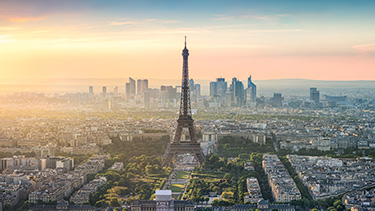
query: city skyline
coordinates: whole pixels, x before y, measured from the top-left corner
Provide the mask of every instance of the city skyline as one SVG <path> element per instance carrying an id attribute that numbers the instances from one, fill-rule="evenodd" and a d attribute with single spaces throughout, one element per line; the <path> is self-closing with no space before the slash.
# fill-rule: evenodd
<path id="1" fill-rule="evenodd" d="M 4 80 L 16 78 L 32 79 L 37 78 L 123 78 L 130 76 L 138 78 L 179 79 L 181 66 L 178 53 L 182 46 L 183 37 L 187 35 L 192 55 L 190 65 L 191 77 L 195 79 L 210 80 L 221 77 L 228 79 L 234 77 L 245 79 L 251 74 L 258 80 L 295 78 L 319 80 L 375 80 L 375 74 L 373 74 L 375 45 L 373 38 L 375 30 L 369 26 L 374 24 L 375 16 L 372 12 L 375 7 L 375 3 L 370 1 L 329 1 L 300 2 L 288 1 L 279 2 L 241 1 L 230 2 L 220 1 L 193 2 L 153 1 L 112 1 L 103 3 L 99 1 L 82 1 L 78 3 L 71 1 L 13 1 L 0 3 L 0 64 L 2 68 L 0 75 Z"/>

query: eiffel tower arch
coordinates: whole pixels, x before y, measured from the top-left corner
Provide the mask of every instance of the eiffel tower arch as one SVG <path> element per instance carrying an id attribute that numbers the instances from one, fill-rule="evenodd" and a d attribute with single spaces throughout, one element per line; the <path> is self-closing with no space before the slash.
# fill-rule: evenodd
<path id="1" fill-rule="evenodd" d="M 185 47 L 182 52 L 183 60 L 182 82 L 181 93 L 181 97 L 179 115 L 177 122 L 178 123 L 176 131 L 173 142 L 169 144 L 166 150 L 163 160 L 163 166 L 171 166 L 172 164 L 173 158 L 180 154 L 189 154 L 193 155 L 200 164 L 204 164 L 205 158 L 199 143 L 197 143 L 195 131 L 194 122 L 191 112 L 190 91 L 189 83 L 188 60 L 189 52 L 186 46 L 186 35 L 185 37 Z M 188 128 L 190 140 L 187 142 L 181 142 L 182 133 L 184 128 Z"/>

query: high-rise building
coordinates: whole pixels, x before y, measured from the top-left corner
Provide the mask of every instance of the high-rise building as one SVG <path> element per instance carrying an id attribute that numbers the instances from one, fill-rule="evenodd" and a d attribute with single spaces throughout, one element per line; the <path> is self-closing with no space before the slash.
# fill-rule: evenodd
<path id="1" fill-rule="evenodd" d="M 130 87 L 130 83 L 126 83 L 125 86 L 126 100 L 129 100 L 131 98 Z"/>
<path id="2" fill-rule="evenodd" d="M 168 100 L 176 99 L 177 97 L 177 87 L 170 86 L 166 86 L 162 85 L 160 90 L 161 92 L 166 91 L 167 91 L 169 95 L 168 99 L 169 98 Z"/>
<path id="3" fill-rule="evenodd" d="M 129 77 L 130 90 L 129 90 L 131 95 L 137 94 L 135 93 L 136 91 L 136 82 L 133 78 Z"/>
<path id="4" fill-rule="evenodd" d="M 114 88 L 114 93 L 117 94 L 118 94 L 118 87 L 116 85 Z"/>
<path id="5" fill-rule="evenodd" d="M 227 94 L 228 88 L 227 83 L 224 78 L 217 78 L 216 81 L 212 82 L 210 82 L 210 96 L 215 97 L 213 98 L 212 99 L 213 103 L 214 103 L 218 106 L 222 106 L 222 105 L 226 106 L 230 106 L 232 99 L 230 99 L 228 102 L 227 96 L 228 98 Z M 231 98 L 234 96 L 229 95 L 230 97 Z"/>
<path id="6" fill-rule="evenodd" d="M 89 94 L 92 95 L 94 94 L 93 87 L 94 86 L 89 86 Z"/>
<path id="7" fill-rule="evenodd" d="M 200 97 L 200 84 L 195 84 L 194 80 L 192 79 L 190 79 L 189 82 L 190 94 L 190 98 L 192 102 L 198 102 L 198 101 Z"/>
<path id="8" fill-rule="evenodd" d="M 216 80 L 217 86 L 217 95 L 221 97 L 224 97 L 226 95 L 227 89 L 227 81 L 226 83 L 224 78 L 217 78 L 217 82 Z"/>
<path id="9" fill-rule="evenodd" d="M 234 93 L 234 90 L 235 84 L 237 80 L 238 79 L 234 77 L 233 79 L 232 77 L 232 82 L 230 86 L 230 92 Z"/>
<path id="10" fill-rule="evenodd" d="M 143 82 L 143 91 L 144 91 L 148 90 L 149 86 L 148 81 L 148 79 L 144 79 Z"/>
<path id="11" fill-rule="evenodd" d="M 217 82 L 210 82 L 210 96 L 212 97 L 216 97 L 217 95 Z"/>
<path id="12" fill-rule="evenodd" d="M 138 79 L 137 82 L 137 94 L 139 95 L 144 94 L 142 92 L 143 84 L 143 80 L 142 79 Z"/>
<path id="13" fill-rule="evenodd" d="M 108 87 L 104 86 L 102 88 L 102 93 L 103 97 L 105 97 L 107 92 L 107 88 Z"/>
<path id="14" fill-rule="evenodd" d="M 318 88 L 310 88 L 310 100 L 315 102 L 317 105 L 320 101 L 320 92 L 316 89 Z"/>
<path id="15" fill-rule="evenodd" d="M 244 87 L 242 82 L 237 80 L 235 80 L 233 84 L 233 100 L 234 106 L 240 106 L 244 105 Z"/>
<path id="16" fill-rule="evenodd" d="M 199 101 L 201 94 L 201 85 L 199 84 L 195 84 L 195 88 L 194 88 L 196 95 L 196 100 Z"/>
<path id="17" fill-rule="evenodd" d="M 216 78 L 218 79 L 214 82 L 210 82 L 210 96 L 223 97 L 226 95 L 227 89 L 227 83 L 224 78 Z"/>
<path id="18" fill-rule="evenodd" d="M 190 89 L 194 88 L 194 80 L 192 79 L 190 79 L 189 82 Z"/>
<path id="19" fill-rule="evenodd" d="M 137 94 L 139 95 L 143 95 L 143 92 L 147 90 L 148 88 L 148 80 L 146 79 L 138 79 L 137 82 Z"/>
<path id="20" fill-rule="evenodd" d="M 165 90 L 163 91 L 161 91 L 161 103 L 163 104 L 167 104 L 169 101 L 169 92 Z"/>
<path id="21" fill-rule="evenodd" d="M 251 78 L 251 74 L 250 77 L 248 79 L 247 97 L 247 101 L 254 102 L 256 101 L 256 89 L 257 89 L 256 85 L 252 82 Z"/>
<path id="22" fill-rule="evenodd" d="M 282 99 L 283 101 L 282 94 L 280 93 L 274 93 L 272 100 L 272 105 L 275 107 L 281 107 L 282 105 Z"/>
<path id="23" fill-rule="evenodd" d="M 136 87 L 136 83 L 134 79 L 130 77 L 129 76 L 129 81 L 130 82 L 126 83 L 125 88 L 126 95 L 126 99 L 129 100 L 131 99 L 134 94 L 135 96 Z"/>
<path id="24" fill-rule="evenodd" d="M 149 108 L 150 106 L 150 101 L 151 95 L 149 91 L 144 91 L 143 93 L 144 97 L 143 95 L 144 103 L 144 108 Z"/>

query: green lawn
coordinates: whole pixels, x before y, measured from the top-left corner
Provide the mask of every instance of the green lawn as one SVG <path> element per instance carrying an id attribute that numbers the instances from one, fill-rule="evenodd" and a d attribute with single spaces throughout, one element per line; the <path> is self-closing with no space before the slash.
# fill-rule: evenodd
<path id="1" fill-rule="evenodd" d="M 171 184 L 170 189 L 172 192 L 182 192 L 183 188 L 184 190 L 184 185 L 182 184 Z"/>
<path id="2" fill-rule="evenodd" d="M 190 174 L 190 172 L 188 171 L 178 171 L 176 174 L 175 179 L 188 179 Z"/>
<path id="3" fill-rule="evenodd" d="M 220 172 L 201 172 L 197 173 L 193 173 L 192 175 L 193 179 L 194 177 L 203 178 L 209 178 L 207 179 L 213 178 L 217 178 L 222 179 L 225 174 L 226 173 Z"/>

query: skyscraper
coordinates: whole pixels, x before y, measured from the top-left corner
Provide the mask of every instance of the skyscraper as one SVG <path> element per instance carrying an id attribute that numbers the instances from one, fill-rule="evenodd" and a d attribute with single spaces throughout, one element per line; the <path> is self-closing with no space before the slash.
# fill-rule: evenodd
<path id="1" fill-rule="evenodd" d="M 131 98 L 130 89 L 130 83 L 126 83 L 125 86 L 126 100 L 129 100 Z"/>
<path id="2" fill-rule="evenodd" d="M 192 79 L 189 80 L 190 92 L 190 98 L 192 102 L 198 102 L 198 101 L 200 97 L 200 84 L 195 84 L 194 80 Z"/>
<path id="3" fill-rule="evenodd" d="M 105 97 L 107 92 L 107 88 L 108 87 L 104 86 L 102 88 L 102 93 L 103 97 Z"/>
<path id="4" fill-rule="evenodd" d="M 194 87 L 194 81 L 195 80 L 191 79 L 190 78 L 189 83 L 190 88 Z"/>
<path id="5" fill-rule="evenodd" d="M 131 99 L 134 94 L 135 96 L 135 80 L 130 77 L 129 76 L 129 81 L 130 82 L 126 83 L 125 87 L 126 99 L 129 100 Z"/>
<path id="6" fill-rule="evenodd" d="M 244 87 L 242 82 L 241 81 L 235 80 L 233 84 L 233 100 L 234 106 L 242 106 L 244 103 Z"/>
<path id="7" fill-rule="evenodd" d="M 224 78 L 216 78 L 218 79 L 214 82 L 210 82 L 210 96 L 214 96 L 223 97 L 226 95 L 227 89 L 227 83 Z"/>
<path id="8" fill-rule="evenodd" d="M 149 88 L 148 79 L 144 79 L 143 82 L 143 92 L 148 90 Z"/>
<path id="9" fill-rule="evenodd" d="M 320 101 L 320 92 L 316 89 L 318 88 L 310 88 L 310 100 L 315 102 L 317 105 Z"/>
<path id="10" fill-rule="evenodd" d="M 142 79 L 138 79 L 137 82 L 137 94 L 140 95 L 143 93 L 143 89 L 142 91 L 143 85 L 143 80 Z"/>
<path id="11" fill-rule="evenodd" d="M 252 81 L 251 78 L 251 74 L 249 78 L 248 79 L 248 80 L 247 97 L 248 95 L 247 100 L 247 101 L 254 102 L 256 101 L 256 91 L 257 87 L 256 86 Z"/>
<path id="12" fill-rule="evenodd" d="M 167 91 L 169 95 L 168 97 L 168 101 L 174 99 L 176 99 L 177 95 L 177 87 L 174 88 L 173 86 L 166 86 L 162 85 L 160 89 L 161 92 Z"/>
<path id="13" fill-rule="evenodd" d="M 150 106 L 150 100 L 151 102 L 150 97 L 151 99 L 150 92 L 148 91 L 144 91 L 143 93 L 144 97 L 143 95 L 144 104 L 144 108 L 149 108 Z"/>
<path id="14" fill-rule="evenodd" d="M 129 76 L 130 90 L 130 94 L 133 95 L 137 93 L 135 93 L 136 89 L 136 83 L 134 79 L 130 77 Z"/>
<path id="15" fill-rule="evenodd" d="M 210 96 L 212 97 L 216 97 L 217 95 L 217 82 L 210 82 Z"/>
<path id="16" fill-rule="evenodd" d="M 271 101 L 272 105 L 275 107 L 281 107 L 282 105 L 282 98 L 283 100 L 282 95 L 281 93 L 274 93 L 273 97 Z"/>
<path id="17" fill-rule="evenodd" d="M 89 86 L 89 95 L 93 95 L 94 94 L 93 87 L 94 86 Z"/>
<path id="18" fill-rule="evenodd" d="M 137 94 L 139 95 L 143 95 L 143 92 L 147 90 L 148 88 L 148 80 L 146 79 L 138 79 L 137 82 Z"/>
<path id="19" fill-rule="evenodd" d="M 195 86 L 196 100 L 197 101 L 199 101 L 201 94 L 201 88 L 200 84 L 195 84 L 194 88 Z"/>
<path id="20" fill-rule="evenodd" d="M 220 97 L 224 97 L 226 95 L 227 89 L 227 83 L 224 78 L 217 78 L 217 82 L 216 80 L 217 86 L 217 93 Z"/>

